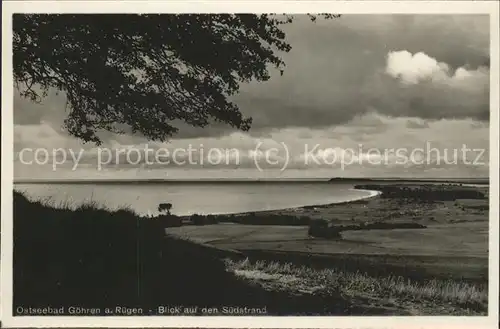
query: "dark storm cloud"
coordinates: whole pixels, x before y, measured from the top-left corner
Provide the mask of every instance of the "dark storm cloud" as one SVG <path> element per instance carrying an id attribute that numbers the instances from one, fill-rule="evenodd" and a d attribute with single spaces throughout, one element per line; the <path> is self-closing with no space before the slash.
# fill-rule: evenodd
<path id="1" fill-rule="evenodd" d="M 339 19 L 310 22 L 306 17 L 300 17 L 293 23 L 284 27 L 289 42 L 293 48 L 290 53 L 282 54 L 287 66 L 283 76 L 273 70 L 271 80 L 264 83 L 252 83 L 242 86 L 240 93 L 233 98 L 240 107 L 244 115 L 253 117 L 252 135 L 260 135 L 273 128 L 294 127 L 322 127 L 343 124 L 364 113 L 373 111 L 392 116 L 407 116 L 428 119 L 453 118 L 472 118 L 486 121 L 489 117 L 489 84 L 482 89 L 467 86 L 466 82 L 458 84 L 452 82 L 455 71 L 460 68 L 473 72 L 482 66 L 486 66 L 481 72 L 489 73 L 489 23 L 488 16 L 459 15 L 345 15 Z M 386 72 L 388 53 L 406 51 L 412 54 L 422 53 L 449 67 L 448 82 L 437 84 L 427 81 L 406 85 Z M 51 95 L 39 106 L 15 96 L 15 124 L 36 124 L 43 121 L 55 125 L 60 125 L 65 116 L 64 107 L 64 97 Z M 181 130 L 175 138 L 192 138 L 224 135 L 231 131 L 229 127 L 217 123 L 203 130 L 180 123 L 175 125 Z M 103 137 L 112 137 L 110 133 Z"/>
<path id="2" fill-rule="evenodd" d="M 405 51 L 414 54 L 421 52 L 441 63 L 445 63 L 449 68 L 450 80 L 457 69 L 462 68 L 472 71 L 489 64 L 489 22 L 487 16 L 400 15 L 386 16 L 360 15 L 348 15 L 333 21 L 325 21 L 315 24 L 300 20 L 287 27 L 287 37 L 293 47 L 292 51 L 284 56 L 287 67 L 284 77 L 273 77 L 269 82 L 244 86 L 236 99 L 243 112 L 254 117 L 254 127 L 299 126 L 320 127 L 345 123 L 357 115 L 373 110 L 393 116 L 410 116 L 433 119 L 470 117 L 487 121 L 489 112 L 489 85 L 480 90 L 465 90 L 467 86 L 453 86 L 424 82 L 409 86 L 386 74 L 387 57 L 390 52 Z"/>

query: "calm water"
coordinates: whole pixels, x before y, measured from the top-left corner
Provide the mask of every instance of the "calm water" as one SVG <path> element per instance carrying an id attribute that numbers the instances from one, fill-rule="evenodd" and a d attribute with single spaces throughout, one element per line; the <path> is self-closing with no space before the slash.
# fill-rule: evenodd
<path id="1" fill-rule="evenodd" d="M 371 191 L 352 190 L 352 184 L 298 183 L 186 183 L 170 183 L 153 184 L 149 183 L 133 184 L 128 183 L 110 184 L 16 184 L 15 189 L 23 192 L 32 199 L 49 199 L 56 205 L 63 203 L 69 203 L 75 205 L 92 200 L 113 209 L 125 206 L 129 206 L 141 214 L 157 214 L 158 203 L 168 202 L 173 204 L 172 213 L 179 215 L 197 214 L 216 214 L 279 209 L 291 207 L 341 202 L 371 196 Z"/>

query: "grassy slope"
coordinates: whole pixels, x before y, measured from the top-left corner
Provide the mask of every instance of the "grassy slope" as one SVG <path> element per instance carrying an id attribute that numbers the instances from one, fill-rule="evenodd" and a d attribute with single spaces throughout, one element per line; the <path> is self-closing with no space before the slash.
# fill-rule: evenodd
<path id="1" fill-rule="evenodd" d="M 285 291 L 269 291 L 249 284 L 228 271 L 219 253 L 200 245 L 166 236 L 160 220 L 140 218 L 130 210 L 110 211 L 97 208 L 93 205 L 84 205 L 76 209 L 55 209 L 47 205 L 29 201 L 19 193 L 14 193 L 14 307 L 57 307 L 74 305 L 90 308 L 101 308 L 118 306 L 141 307 L 147 313 L 160 305 L 175 305 L 209 307 L 235 306 L 244 307 L 266 307 L 268 314 L 347 314 L 349 303 L 337 294 L 316 294 L 305 296 L 297 296 Z"/>
<path id="2" fill-rule="evenodd" d="M 207 254 L 200 258 L 189 244 L 181 244 L 164 236 L 161 221 L 141 219 L 129 210 L 109 211 L 87 204 L 73 210 L 52 208 L 43 204 L 30 202 L 20 194 L 14 193 L 14 304 L 34 307 L 70 305 L 78 305 L 84 307 L 103 307 L 119 305 L 153 307 L 165 302 L 180 304 L 205 303 L 204 297 L 219 291 L 215 287 L 231 280 L 232 276 L 227 274 L 223 263 Z M 201 270 L 214 285 L 207 285 L 197 277 Z M 196 262 L 185 261 L 196 257 Z M 225 296 L 221 294 L 219 302 L 223 301 Z"/>
<path id="3" fill-rule="evenodd" d="M 255 284 L 271 290 L 287 289 L 299 294 L 321 291 L 334 292 L 351 301 L 352 307 L 351 312 L 356 313 L 414 315 L 440 315 L 444 314 L 455 315 L 466 315 L 487 314 L 487 287 L 483 285 L 478 285 L 450 280 L 441 280 L 435 279 L 422 282 L 415 282 L 407 278 L 393 276 L 375 277 L 359 272 L 348 272 L 331 268 L 319 270 L 303 266 L 297 266 L 290 263 L 266 262 L 261 261 L 251 262 L 247 259 L 239 262 L 227 260 L 228 267 L 236 274 Z"/>

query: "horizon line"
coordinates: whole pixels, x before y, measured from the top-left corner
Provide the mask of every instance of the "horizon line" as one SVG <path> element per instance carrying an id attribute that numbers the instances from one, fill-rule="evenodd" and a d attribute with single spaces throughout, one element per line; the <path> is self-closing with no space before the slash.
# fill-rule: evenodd
<path id="1" fill-rule="evenodd" d="M 295 182 L 299 183 L 310 182 L 319 183 L 319 182 L 352 181 L 370 181 L 374 182 L 381 181 L 398 181 L 421 182 L 446 182 L 459 183 L 482 182 L 486 181 L 489 183 L 489 177 L 454 177 L 432 178 L 416 178 L 394 177 L 329 177 L 307 178 L 293 177 L 291 178 L 206 178 L 190 179 L 182 178 L 178 179 L 172 178 L 145 178 L 139 179 L 135 178 L 115 179 L 106 178 L 78 179 L 14 179 L 12 184 L 54 184 L 61 183 L 65 184 L 100 183 L 186 183 L 241 183 L 262 182 L 291 183 Z"/>

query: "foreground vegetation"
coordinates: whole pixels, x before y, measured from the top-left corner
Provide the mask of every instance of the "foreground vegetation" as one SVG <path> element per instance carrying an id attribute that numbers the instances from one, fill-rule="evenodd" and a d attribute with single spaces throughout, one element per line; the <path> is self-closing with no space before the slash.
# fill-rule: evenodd
<path id="1" fill-rule="evenodd" d="M 380 277 L 375 277 L 359 272 L 348 272 L 331 268 L 325 269 L 316 269 L 309 267 L 292 265 L 292 263 L 267 262 L 261 261 L 252 262 L 247 259 L 240 261 L 234 261 L 228 258 L 225 263 L 235 274 L 268 289 L 286 289 L 301 293 L 313 293 L 319 291 L 334 291 L 352 303 L 356 301 L 354 308 L 368 302 L 364 311 L 382 311 L 388 312 L 395 307 L 402 307 L 400 311 L 416 314 L 443 314 L 443 310 L 448 314 L 487 314 L 487 286 L 449 280 L 430 280 L 423 282 L 417 282 L 401 277 L 392 276 Z"/>

